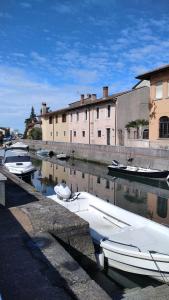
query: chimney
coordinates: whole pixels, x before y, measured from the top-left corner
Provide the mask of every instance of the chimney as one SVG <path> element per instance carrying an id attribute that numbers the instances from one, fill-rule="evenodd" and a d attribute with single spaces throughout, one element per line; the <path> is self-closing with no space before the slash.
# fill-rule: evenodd
<path id="1" fill-rule="evenodd" d="M 103 87 L 103 98 L 109 97 L 108 96 L 108 86 L 104 86 L 106 87 Z"/>
<path id="2" fill-rule="evenodd" d="M 91 99 L 89 98 L 91 98 L 91 94 L 87 94 L 87 98 Z"/>
<path id="3" fill-rule="evenodd" d="M 91 96 L 92 100 L 96 100 L 97 96 L 96 98 L 96 94 L 92 94 Z"/>
<path id="4" fill-rule="evenodd" d="M 41 115 L 42 113 L 42 115 L 46 113 L 47 111 L 46 103 L 44 102 L 42 102 Z"/>
<path id="5" fill-rule="evenodd" d="M 84 94 L 81 94 L 81 98 L 80 101 L 82 105 L 84 102 Z"/>

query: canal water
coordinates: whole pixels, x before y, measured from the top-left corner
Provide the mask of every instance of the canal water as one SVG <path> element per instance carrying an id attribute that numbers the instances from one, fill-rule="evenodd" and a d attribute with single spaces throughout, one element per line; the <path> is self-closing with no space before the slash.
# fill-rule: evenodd
<path id="1" fill-rule="evenodd" d="M 72 159 L 65 161 L 57 160 L 54 156 L 51 160 L 46 159 L 42 160 L 38 158 L 31 158 L 37 170 L 31 175 L 30 182 L 36 190 L 46 196 L 54 194 L 54 186 L 63 181 L 71 188 L 72 192 L 86 191 L 108 202 L 162 224 L 169 226 L 169 186 L 165 180 L 158 180 L 139 178 L 130 178 L 116 173 L 112 176 L 108 172 L 107 166 L 99 164 Z M 161 284 L 156 281 L 146 276 L 141 276 L 124 272 L 110 268 L 109 268 L 101 272 L 94 272 L 90 274 L 92 278 L 98 282 L 110 295 L 117 293 L 117 299 L 118 295 L 119 288 L 145 287 L 150 285 L 155 286 Z"/>
<path id="2" fill-rule="evenodd" d="M 71 188 L 72 192 L 86 191 L 104 200 L 127 210 L 145 217 L 159 223 L 169 226 L 169 187 L 166 180 L 160 180 L 140 178 L 130 178 L 123 175 L 121 178 L 119 173 L 114 173 L 114 176 L 109 175 L 107 166 L 99 164 L 77 160 L 60 161 L 54 158 L 53 157 L 50 161 L 46 160 L 33 159 L 33 162 L 36 167 L 36 170 L 31 179 L 31 183 L 35 188 L 39 192 L 46 196 L 54 194 L 54 186 L 63 181 Z M 116 270 L 112 268 L 109 268 L 103 272 L 106 276 L 106 280 L 101 275 L 101 284 L 104 280 L 106 286 L 108 286 L 107 291 L 111 294 L 111 289 L 116 289 L 114 286 L 114 281 L 124 288 L 145 287 L 150 285 L 155 286 L 161 284 L 161 283 L 152 279 L 147 276 L 142 276 Z M 98 275 L 100 278 L 100 273 L 96 272 L 93 278 L 97 279 Z"/>
<path id="3" fill-rule="evenodd" d="M 109 175 L 107 166 L 76 160 L 62 161 L 52 159 L 52 161 L 34 159 L 33 162 L 36 167 L 36 172 L 32 175 L 31 182 L 35 189 L 46 196 L 54 194 L 54 185 L 63 181 L 70 187 L 73 192 L 85 191 L 97 196 L 102 199 L 134 213 L 135 213 L 162 224 L 169 226 L 169 187 L 165 179 L 161 180 L 140 178 L 131 178 L 123 175 L 121 178 L 119 174 L 114 173 L 114 176 Z"/>

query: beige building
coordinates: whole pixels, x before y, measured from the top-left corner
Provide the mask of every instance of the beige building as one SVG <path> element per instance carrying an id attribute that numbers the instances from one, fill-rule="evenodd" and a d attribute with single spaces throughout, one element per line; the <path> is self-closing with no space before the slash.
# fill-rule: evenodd
<path id="1" fill-rule="evenodd" d="M 103 96 L 97 99 L 96 94 L 88 94 L 86 97 L 82 94 L 80 100 L 70 104 L 67 108 L 51 112 L 48 112 L 46 108 L 46 103 L 43 103 L 41 111 L 42 113 L 41 117 L 42 127 L 42 140 L 45 141 L 68 142 L 73 143 L 94 144 L 103 145 L 116 145 L 116 102 L 117 96 L 123 93 L 114 94 L 110 96 L 108 92 L 108 87 L 103 87 Z"/>
<path id="2" fill-rule="evenodd" d="M 103 94 L 102 98 L 97 99 L 96 94 L 88 94 L 86 98 L 82 94 L 80 101 L 69 104 L 69 130 L 70 136 L 69 141 L 73 143 L 93 144 L 104 145 L 115 145 L 115 112 L 116 98 L 117 94 L 109 96 L 108 91 L 108 87 L 103 87 Z"/>
<path id="3" fill-rule="evenodd" d="M 42 106 L 41 124 L 42 128 L 42 140 L 45 141 L 67 142 L 68 142 L 69 138 L 68 133 L 68 113 L 67 109 L 63 109 L 51 112 L 47 112 L 46 109 L 46 103 L 43 103 Z"/>
<path id="4" fill-rule="evenodd" d="M 150 80 L 150 87 L 149 108 L 149 139 L 152 146 L 158 145 L 158 147 L 167 146 L 168 148 L 169 140 L 169 65 L 161 67 L 135 77 L 142 80 Z"/>

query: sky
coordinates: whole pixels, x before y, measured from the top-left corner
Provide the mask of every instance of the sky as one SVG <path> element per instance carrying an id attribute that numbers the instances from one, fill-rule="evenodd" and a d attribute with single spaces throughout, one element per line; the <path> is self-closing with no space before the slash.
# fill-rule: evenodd
<path id="1" fill-rule="evenodd" d="M 45 101 L 52 111 L 66 107 L 69 103 L 79 100 L 81 94 L 96 93 L 98 97 L 102 97 L 102 86 L 109 86 L 110 94 L 132 88 L 137 81 L 134 77 L 146 71 L 169 63 L 169 20 L 168 16 L 169 6 L 169 0 L 47 0 L 0 0 L 0 127 L 10 127 L 24 131 L 25 126 L 24 121 L 29 117 L 32 105 L 37 115 L 40 113 L 41 103 Z"/>

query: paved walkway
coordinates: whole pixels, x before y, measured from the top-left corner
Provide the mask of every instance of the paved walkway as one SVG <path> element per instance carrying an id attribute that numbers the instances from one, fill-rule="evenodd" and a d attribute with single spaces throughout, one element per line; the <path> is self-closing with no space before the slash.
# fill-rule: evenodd
<path id="1" fill-rule="evenodd" d="M 110 299 L 110 297 L 100 288 L 65 250 L 49 233 L 36 231 L 33 228 L 29 218 L 20 207 L 27 203 L 35 202 L 36 198 L 11 181 L 7 179 L 6 190 L 6 207 L 0 207 L 0 294 L 3 300 L 47 300 L 60 299 L 64 300 L 75 299 L 89 299 L 93 300 Z"/>

